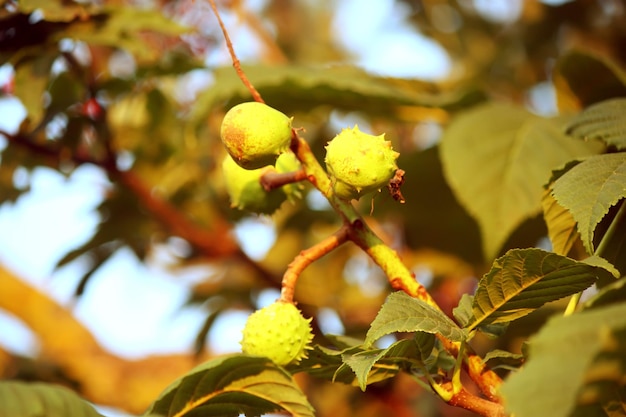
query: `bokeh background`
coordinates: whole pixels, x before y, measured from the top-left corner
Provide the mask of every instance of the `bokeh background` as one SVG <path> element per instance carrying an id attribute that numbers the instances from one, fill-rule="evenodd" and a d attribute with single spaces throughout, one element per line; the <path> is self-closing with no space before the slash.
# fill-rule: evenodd
<path id="1" fill-rule="evenodd" d="M 42 26 L 50 17 L 35 6 L 25 22 L 13 18 L 20 7 L 13 1 L 1 2 L 0 131 L 17 136 L 28 131 L 32 147 L 0 137 L 0 267 L 0 377 L 50 381 L 71 385 L 111 416 L 138 413 L 166 382 L 206 357 L 239 350 L 240 332 L 248 313 L 277 299 L 281 273 L 295 254 L 333 232 L 340 221 L 316 191 L 306 187 L 302 202 L 284 204 L 272 217 L 231 211 L 221 177 L 220 118 L 232 104 L 250 99 L 235 73 L 215 17 L 206 1 L 111 1 L 50 2 L 61 9 L 54 25 Z M 552 72 L 560 55 L 577 48 L 625 62 L 626 10 L 622 1 L 421 0 L 234 0 L 217 2 L 239 58 L 267 102 L 292 117 L 322 159 L 324 144 L 343 128 L 357 124 L 362 130 L 385 135 L 401 153 L 400 166 L 408 172 L 403 207 L 385 193 L 358 204 L 382 237 L 393 246 L 448 312 L 463 293 L 470 292 L 491 261 L 483 256 L 477 224 L 458 203 L 444 180 L 436 144 L 453 115 L 486 100 L 504 100 L 546 117 L 558 113 Z M 296 296 L 306 313 L 314 317 L 317 332 L 362 337 L 389 290 L 385 276 L 356 247 L 344 246 L 313 265 L 303 274 Z M 303 381 L 320 415 L 463 415 L 426 395 L 413 382 L 400 377 L 362 392 L 353 387 L 336 387 L 316 381 Z M 98 29 L 73 27 L 77 7 L 111 6 L 122 27 L 92 36 Z M 143 371 L 144 392 L 108 400 L 113 389 L 87 379 L 131 380 Z M 545 244 L 545 227 L 536 219 L 529 219 L 529 226 L 502 247 Z M 123 14 L 129 8 L 152 14 L 142 23 Z M 399 90 L 414 94 L 413 103 L 393 96 Z M 537 323 L 522 323 L 519 335 L 530 333 Z M 36 63 L 31 67 L 14 58 L 21 53 Z M 181 34 L 171 21 L 193 29 Z M 515 348 L 518 334 L 502 342 Z M 76 373 L 75 368 L 94 366 L 89 373 Z M 23 34 L 37 26 L 41 37 Z M 117 172 L 108 165 L 111 147 Z M 192 233 L 209 244 L 197 246 Z M 40 309 L 29 305 L 38 296 Z"/>

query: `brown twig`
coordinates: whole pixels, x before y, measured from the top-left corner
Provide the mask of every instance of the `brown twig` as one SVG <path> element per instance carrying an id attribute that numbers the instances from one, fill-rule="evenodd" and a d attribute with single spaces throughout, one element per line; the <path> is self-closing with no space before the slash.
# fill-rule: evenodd
<path id="1" fill-rule="evenodd" d="M 274 288 L 279 288 L 279 279 L 245 254 L 230 233 L 230 228 L 224 221 L 215 220 L 213 229 L 207 229 L 192 221 L 173 205 L 155 194 L 149 186 L 132 171 L 122 171 L 117 168 L 114 155 L 110 154 L 101 159 L 96 159 L 85 152 L 67 152 L 63 147 L 56 148 L 37 143 L 25 134 L 19 133 L 14 135 L 4 131 L 0 131 L 0 135 L 4 136 L 10 144 L 16 145 L 26 149 L 34 154 L 44 157 L 53 161 L 56 165 L 69 160 L 77 164 L 92 164 L 103 168 L 115 182 L 131 191 L 137 198 L 142 207 L 171 233 L 188 241 L 203 257 L 210 258 L 234 257 L 255 270 L 261 278 Z M 114 152 L 109 146 L 104 146 L 110 152 Z"/>
<path id="2" fill-rule="evenodd" d="M 288 266 L 283 276 L 280 300 L 286 302 L 293 302 L 293 298 L 295 290 L 295 286 L 298 278 L 304 269 L 313 262 L 319 259 L 328 253 L 335 249 L 348 240 L 350 226 L 344 224 L 340 229 L 330 236 L 319 242 L 315 245 L 307 249 L 300 252 Z"/>
<path id="3" fill-rule="evenodd" d="M 505 417 L 506 415 L 504 408 L 501 404 L 484 399 L 473 394 L 467 391 L 463 388 L 461 391 L 453 395 L 448 404 L 468 410 L 485 417 Z"/>
<path id="4" fill-rule="evenodd" d="M 261 185 L 266 192 L 272 191 L 274 189 L 279 188 L 286 185 L 307 180 L 306 172 L 302 169 L 301 170 L 283 173 L 273 171 L 269 171 L 262 175 L 260 181 Z"/>
<path id="5" fill-rule="evenodd" d="M 230 56 L 234 67 L 237 74 L 243 83 L 250 92 L 254 100 L 260 103 L 265 103 L 260 94 L 249 80 L 243 70 L 242 70 L 240 62 L 234 50 L 234 48 L 228 32 L 226 29 L 214 0 L 209 0 L 210 5 L 217 19 L 225 39 Z"/>

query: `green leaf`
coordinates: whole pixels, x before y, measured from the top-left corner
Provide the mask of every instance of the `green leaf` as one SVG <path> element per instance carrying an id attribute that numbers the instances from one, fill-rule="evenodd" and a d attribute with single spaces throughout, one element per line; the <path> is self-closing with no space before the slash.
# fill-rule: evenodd
<path id="1" fill-rule="evenodd" d="M 297 417 L 312 417 L 314 412 L 307 399 L 289 373 L 265 358 L 242 355 L 232 355 L 211 360 L 197 367 L 170 385 L 148 409 L 145 415 L 156 415 L 181 417 L 186 415 L 219 416 L 237 416 L 241 413 L 254 416 L 279 410 L 284 410 Z"/>
<path id="2" fill-rule="evenodd" d="M 473 319 L 466 329 L 471 330 L 485 324 L 509 322 L 524 316 L 545 304 L 576 293 L 588 288 L 600 277 L 610 276 L 609 272 L 602 268 L 596 267 L 559 255 L 539 249 L 515 249 L 509 251 L 503 256 L 494 261 L 492 268 L 480 281 L 474 298 L 473 309 Z"/>
<path id="3" fill-rule="evenodd" d="M 102 417 L 87 401 L 81 398 L 74 392 L 67 388 L 57 385 L 42 383 L 27 383 L 19 381 L 0 381 L 0 416 L 38 417 L 42 416 L 51 417 Z"/>
<path id="4" fill-rule="evenodd" d="M 500 368 L 506 369 L 513 370 L 517 368 L 523 364 L 525 358 L 523 354 L 514 353 L 499 349 L 495 349 L 488 352 L 483 359 L 483 360 L 492 370 Z"/>
<path id="5" fill-rule="evenodd" d="M 87 15 L 90 8 L 88 5 L 83 5 L 76 2 L 71 2 L 60 0 L 20 0 L 17 4 L 19 11 L 28 14 L 36 11 L 40 12 L 43 20 L 58 22 L 68 22 Z"/>
<path id="6" fill-rule="evenodd" d="M 453 314 L 458 323 L 463 327 L 469 325 L 474 316 L 473 315 L 473 308 L 474 296 L 464 293 L 459 301 L 459 305 L 453 309 Z M 504 334 L 508 326 L 506 322 L 497 324 L 485 325 L 481 326 L 481 331 L 488 336 L 498 337 Z"/>
<path id="7" fill-rule="evenodd" d="M 576 222 L 570 212 L 558 203 L 552 194 L 552 188 L 551 186 L 543 192 L 542 205 L 543 213 L 552 247 L 553 252 L 564 256 L 568 254 L 575 242 L 580 239 L 580 235 L 577 230 Z"/>
<path id="8" fill-rule="evenodd" d="M 419 331 L 436 334 L 440 334 L 453 341 L 463 341 L 466 335 L 452 320 L 439 310 L 421 300 L 411 297 L 403 292 L 393 292 L 389 296 L 374 320 L 366 335 L 365 346 L 370 346 L 377 340 L 385 335 L 397 332 L 415 332 Z"/>
<path id="9" fill-rule="evenodd" d="M 511 234 L 522 222 L 537 215 L 541 210 L 541 199 L 544 185 L 550 177 L 551 170 L 572 159 L 598 153 L 602 148 L 596 143 L 591 144 L 575 140 L 562 132 L 562 119 L 543 119 L 521 108 L 501 103 L 489 103 L 470 110 L 456 117 L 445 131 L 441 143 L 441 156 L 445 175 L 458 200 L 478 222 L 483 240 L 483 253 L 486 260 L 496 257 Z"/>
<path id="10" fill-rule="evenodd" d="M 331 102 L 333 107 L 343 109 L 356 109 L 360 111 L 379 115 L 398 116 L 399 106 L 425 106 L 449 108 L 469 105 L 483 99 L 479 92 L 462 90 L 442 91 L 434 84 L 414 80 L 398 79 L 374 76 L 354 67 L 344 67 L 278 66 L 257 65 L 242 67 L 254 86 L 262 95 L 265 101 L 273 107 L 288 113 L 300 110 L 308 111 L 320 106 L 326 106 Z M 198 96 L 194 112 L 194 119 L 202 120 L 216 107 L 228 108 L 243 101 L 251 100 L 249 90 L 242 84 L 232 66 L 215 69 L 215 83 Z"/>
<path id="11" fill-rule="evenodd" d="M 143 9 L 125 6 L 108 6 L 101 9 L 101 14 L 92 16 L 91 19 L 74 23 L 64 31 L 57 35 L 58 38 L 69 38 L 82 41 L 91 44 L 108 46 L 126 50 L 130 53 L 142 64 L 159 61 L 162 55 L 160 48 L 153 47 L 145 36 L 145 32 L 150 32 L 166 36 L 177 36 L 191 32 L 190 28 L 185 27 L 166 17 L 157 9 Z"/>
<path id="12" fill-rule="evenodd" d="M 572 168 L 553 183 L 552 194 L 559 204 L 569 210 L 575 220 L 584 245 L 589 254 L 593 254 L 595 250 L 593 241 L 596 228 L 604 216 L 608 213 L 609 209 L 626 196 L 626 153 L 615 153 L 595 156 L 588 158 Z"/>
<path id="13" fill-rule="evenodd" d="M 620 392 L 624 394 L 624 380 L 623 376 L 626 372 L 626 304 L 595 309 L 565 317 L 557 317 L 550 320 L 530 342 L 530 359 L 520 371 L 512 375 L 503 385 L 501 390 L 508 410 L 517 417 L 549 416 L 554 417 L 607 415 L 599 412 L 616 401 L 625 400 L 614 395 Z"/>
<path id="14" fill-rule="evenodd" d="M 591 106 L 583 111 L 568 123 L 566 127 L 566 133 L 575 137 L 582 139 L 598 139 L 609 145 L 613 146 L 620 150 L 626 149 L 626 106 L 626 98 L 617 98 L 604 101 Z"/>
<path id="15" fill-rule="evenodd" d="M 626 96 L 626 73 L 615 63 L 604 57 L 590 52 L 573 50 L 560 57 L 554 70 L 553 78 L 556 91 L 558 108 L 564 112 L 576 111 L 607 99 Z"/>
<path id="16" fill-rule="evenodd" d="M 401 369 L 409 367 L 411 363 L 424 364 L 424 358 L 428 358 L 434 346 L 434 335 L 428 334 L 428 339 L 418 339 L 423 342 L 419 345 L 416 339 L 404 339 L 394 343 L 386 349 L 378 349 L 360 352 L 353 354 L 342 354 L 343 360 L 352 370 L 356 374 L 360 389 L 364 392 L 367 385 L 396 375 Z"/>
<path id="17" fill-rule="evenodd" d="M 15 65 L 15 93 L 26 109 L 31 126 L 37 126 L 43 118 L 45 110 L 44 103 L 44 93 L 48 85 L 52 63 L 56 57 L 55 54 L 43 52 L 40 56 L 32 59 L 26 59 Z"/>
<path id="18" fill-rule="evenodd" d="M 620 272 L 616 269 L 614 265 L 604 258 L 597 255 L 593 255 L 580 261 L 584 263 L 593 266 L 601 267 L 607 271 L 615 278 L 620 278 Z"/>
<path id="19" fill-rule="evenodd" d="M 471 320 L 473 316 L 472 311 L 472 306 L 474 297 L 469 294 L 463 294 L 460 299 L 458 306 L 453 309 L 453 315 L 456 320 L 460 326 L 464 327 L 468 325 Z"/>

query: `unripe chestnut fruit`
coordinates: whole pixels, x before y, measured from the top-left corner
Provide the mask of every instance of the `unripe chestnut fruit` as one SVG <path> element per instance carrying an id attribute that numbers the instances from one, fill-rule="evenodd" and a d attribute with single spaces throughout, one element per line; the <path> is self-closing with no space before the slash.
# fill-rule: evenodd
<path id="1" fill-rule="evenodd" d="M 284 114 L 263 103 L 255 102 L 246 102 L 235 106 L 227 112 L 222 122 L 220 136 L 228 152 L 237 164 L 246 169 L 257 169 L 269 165 L 273 165 L 279 155 L 288 149 L 291 141 L 292 133 L 291 119 Z"/>

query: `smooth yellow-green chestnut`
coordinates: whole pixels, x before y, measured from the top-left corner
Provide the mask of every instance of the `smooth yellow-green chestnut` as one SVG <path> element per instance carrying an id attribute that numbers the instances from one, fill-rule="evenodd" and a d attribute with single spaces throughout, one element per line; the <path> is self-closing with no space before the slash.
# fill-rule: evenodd
<path id="1" fill-rule="evenodd" d="M 246 169 L 257 169 L 269 165 L 273 165 L 279 155 L 288 149 L 291 141 L 292 131 L 291 118 L 265 104 L 256 102 L 246 102 L 235 106 L 227 112 L 222 122 L 220 136 L 228 152 L 238 165 Z"/>
<path id="2" fill-rule="evenodd" d="M 287 198 L 287 196 L 282 188 L 275 189 L 268 192 L 264 190 L 260 182 L 261 176 L 267 172 L 276 171 L 272 165 L 253 170 L 244 169 L 240 166 L 227 154 L 222 164 L 225 187 L 231 202 L 231 207 L 260 214 L 271 214 L 276 211 Z"/>
<path id="3" fill-rule="evenodd" d="M 293 363 L 297 363 L 302 359 L 307 357 L 307 351 L 313 338 L 310 323 L 311 319 L 305 319 L 297 307 L 291 303 L 278 301 L 257 311 L 250 315 L 243 330 L 243 337 L 241 344 L 243 353 L 260 356 L 265 356 L 278 365 L 287 365 Z"/>
<path id="4" fill-rule="evenodd" d="M 357 125 L 353 128 L 343 129 L 326 147 L 326 155 L 325 162 L 333 183 L 334 192 L 339 197 L 347 200 L 358 199 L 362 196 L 378 190 L 387 185 L 397 169 L 396 160 L 399 154 L 392 149 L 390 142 L 384 139 L 384 134 L 376 136 L 361 132 Z"/>

